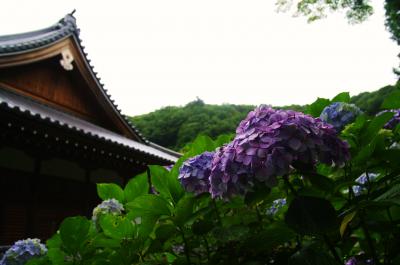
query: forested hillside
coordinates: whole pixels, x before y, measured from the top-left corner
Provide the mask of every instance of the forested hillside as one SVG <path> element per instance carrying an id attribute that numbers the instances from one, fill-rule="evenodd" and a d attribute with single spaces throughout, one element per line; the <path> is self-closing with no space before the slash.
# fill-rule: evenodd
<path id="1" fill-rule="evenodd" d="M 188 143 L 194 140 L 197 135 L 202 134 L 208 135 L 214 138 L 222 134 L 233 134 L 239 122 L 246 116 L 249 111 L 253 110 L 255 106 L 249 105 L 235 105 L 231 104 L 215 105 L 205 104 L 200 98 L 182 107 L 165 107 L 150 113 L 130 118 L 143 134 L 150 140 L 161 145 L 178 151 Z M 351 98 L 351 102 L 359 106 L 362 110 L 371 115 L 377 113 L 382 102 L 385 97 L 396 88 L 400 89 L 400 82 L 395 86 L 387 86 L 373 92 L 364 92 Z M 307 106 L 291 105 L 277 108 L 293 109 L 301 112 Z"/>

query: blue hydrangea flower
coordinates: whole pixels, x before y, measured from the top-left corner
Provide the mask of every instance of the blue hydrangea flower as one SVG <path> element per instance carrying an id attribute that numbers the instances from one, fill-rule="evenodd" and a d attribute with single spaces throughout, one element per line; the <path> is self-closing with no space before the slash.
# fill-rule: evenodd
<path id="1" fill-rule="evenodd" d="M 392 143 L 389 147 L 389 149 L 393 150 L 397 150 L 400 149 L 400 143 L 399 142 L 396 142 Z"/>
<path id="2" fill-rule="evenodd" d="M 31 239 L 29 238 L 25 240 L 20 240 L 14 243 L 12 247 L 6 251 L 3 257 L 0 262 L 0 265 L 22 265 L 31 259 L 35 257 L 39 257 L 44 255 L 47 253 L 47 249 L 44 244 L 40 244 L 40 239 Z"/>
<path id="3" fill-rule="evenodd" d="M 100 216 L 100 215 L 107 214 L 119 215 L 120 214 L 124 211 L 124 208 L 122 204 L 117 200 L 113 198 L 105 200 L 94 208 L 92 215 L 92 220 L 96 223 Z"/>
<path id="4" fill-rule="evenodd" d="M 396 109 L 398 110 L 385 110 L 380 112 L 375 116 L 378 116 L 383 113 L 390 112 L 394 113 L 394 115 L 384 126 L 385 129 L 387 129 L 391 130 L 395 128 L 400 122 L 400 109 Z"/>
<path id="5" fill-rule="evenodd" d="M 174 245 L 172 246 L 172 250 L 175 254 L 179 255 L 183 253 L 184 253 L 184 245 Z"/>
<path id="6" fill-rule="evenodd" d="M 286 205 L 286 199 L 284 198 L 282 199 L 277 199 L 273 201 L 271 207 L 267 209 L 267 215 L 274 216 L 282 207 Z"/>
<path id="7" fill-rule="evenodd" d="M 355 181 L 357 183 L 361 185 L 354 185 L 352 188 L 353 191 L 355 196 L 358 196 L 362 194 L 362 192 L 366 190 L 366 186 L 368 183 L 368 179 L 369 177 L 369 181 L 373 181 L 377 178 L 378 174 L 374 173 L 368 173 L 368 177 L 366 173 L 362 173 Z"/>
<path id="8" fill-rule="evenodd" d="M 189 192 L 193 192 L 197 195 L 202 193 L 209 192 L 210 186 L 209 180 L 209 176 L 211 171 L 211 164 L 214 156 L 214 152 L 204 152 L 204 153 L 189 159 L 184 162 L 180 169 L 178 178 L 185 189 L 185 190 Z"/>
<path id="9" fill-rule="evenodd" d="M 328 124 L 303 113 L 287 110 L 275 110 L 267 106 L 260 106 L 248 114 L 247 118 L 239 124 L 236 136 L 232 142 L 217 151 L 213 161 L 210 177 L 211 193 L 213 197 L 221 197 L 226 199 L 238 194 L 242 195 L 251 190 L 255 183 L 261 183 L 270 187 L 275 186 L 277 182 L 276 178 L 290 173 L 294 170 L 307 171 L 312 170 L 318 161 L 333 166 L 342 166 L 349 158 L 348 144 L 339 139 L 334 128 Z"/>
<path id="10" fill-rule="evenodd" d="M 320 119 L 330 124 L 339 132 L 347 125 L 355 121 L 356 117 L 362 113 L 362 112 L 356 105 L 347 103 L 339 102 L 335 102 L 330 105 L 324 108 L 320 116 Z"/>

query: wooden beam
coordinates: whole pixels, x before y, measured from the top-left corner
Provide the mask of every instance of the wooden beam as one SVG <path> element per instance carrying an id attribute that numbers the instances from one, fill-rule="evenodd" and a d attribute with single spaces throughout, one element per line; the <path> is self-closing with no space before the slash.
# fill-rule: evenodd
<path id="1" fill-rule="evenodd" d="M 33 173 L 30 177 L 29 182 L 28 201 L 26 203 L 26 210 L 27 208 L 26 216 L 26 221 L 25 238 L 30 238 L 35 237 L 36 221 L 35 214 L 37 206 L 37 190 L 40 183 L 41 176 L 40 174 L 42 162 L 42 158 L 40 156 L 36 156 L 34 160 L 34 169 Z"/>

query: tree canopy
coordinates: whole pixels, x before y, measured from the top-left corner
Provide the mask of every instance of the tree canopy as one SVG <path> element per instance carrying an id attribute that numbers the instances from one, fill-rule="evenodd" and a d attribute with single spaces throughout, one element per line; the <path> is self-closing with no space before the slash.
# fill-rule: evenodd
<path id="1" fill-rule="evenodd" d="M 215 138 L 222 134 L 231 134 L 235 133 L 236 126 L 246 116 L 249 111 L 253 110 L 255 106 L 251 105 L 237 105 L 229 104 L 217 105 L 205 104 L 200 98 L 182 107 L 166 107 L 150 113 L 131 118 L 133 123 L 140 129 L 147 138 L 156 143 L 175 150 L 179 150 L 192 141 L 200 134 L 208 135 Z M 372 115 L 380 111 L 380 107 L 385 97 L 393 91 L 396 87 L 400 88 L 400 83 L 395 86 L 386 86 L 374 92 L 364 92 L 351 98 L 350 102 L 355 104 L 368 114 Z M 307 106 L 291 105 L 275 108 L 290 109 L 303 112 Z"/>
<path id="2" fill-rule="evenodd" d="M 220 106 L 216 105 L 205 104 L 202 100 L 198 99 L 182 107 L 166 107 L 151 113 L 131 118 L 133 122 L 142 132 L 145 136 L 156 143 L 176 150 L 180 149 L 190 142 L 194 140 L 197 135 L 201 134 L 208 135 L 214 138 L 222 134 L 234 133 L 236 126 L 255 106 L 249 105 L 242 105 L 224 104 Z"/>
<path id="3" fill-rule="evenodd" d="M 354 24 L 363 22 L 375 12 L 370 0 L 277 0 L 276 3 L 278 10 L 283 12 L 294 11 L 295 15 L 299 15 L 307 17 L 307 21 L 311 22 L 326 17 L 328 12 L 335 12 L 340 10 L 344 10 L 349 23 Z M 400 46 L 400 0 L 384 0 L 385 16 L 385 27 L 391 34 L 391 38 Z M 400 67 L 398 68 L 394 68 L 393 70 L 396 75 L 400 75 Z"/>
<path id="4" fill-rule="evenodd" d="M 279 11 L 288 11 L 292 10 L 295 3 L 294 11 L 296 15 L 301 15 L 306 16 L 309 22 L 311 22 L 326 17 L 328 12 L 333 12 L 341 10 L 345 10 L 346 17 L 350 23 L 359 23 L 364 21 L 375 12 L 370 0 L 300 0 L 296 1 L 292 0 L 277 0 L 276 3 Z M 385 8 L 385 17 L 386 15 L 385 25 L 395 41 L 400 45 L 400 1 L 396 0 L 385 0 L 384 6 Z"/>

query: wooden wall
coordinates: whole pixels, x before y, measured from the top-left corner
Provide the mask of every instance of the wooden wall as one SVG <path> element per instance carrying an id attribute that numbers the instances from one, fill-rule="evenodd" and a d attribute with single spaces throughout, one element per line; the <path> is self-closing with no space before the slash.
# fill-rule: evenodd
<path id="1" fill-rule="evenodd" d="M 36 186 L 35 198 L 29 198 L 31 193 L 30 179 L 36 176 L 30 173 L 0 168 L 0 245 L 9 245 L 18 240 L 33 237 L 45 240 L 52 236 L 57 230 L 63 219 L 69 216 L 84 215 L 88 213 L 86 208 L 87 195 L 85 183 L 71 180 L 63 179 L 53 176 L 43 176 L 37 181 Z M 89 206 L 94 207 L 99 201 L 96 195 L 95 183 L 91 183 L 89 198 Z M 34 208 L 33 216 L 29 219 L 29 209 L 32 205 L 32 199 L 34 199 L 33 210 Z M 31 231 L 27 233 L 27 227 L 31 227 Z"/>
<path id="2" fill-rule="evenodd" d="M 17 91 L 39 101 L 67 112 L 106 128 L 112 131 L 119 132 L 119 131 L 96 101 L 96 97 L 91 91 L 77 70 L 67 71 L 62 68 L 57 58 L 51 58 L 46 60 L 31 64 L 0 69 L 0 84 L 11 90 Z"/>
<path id="3" fill-rule="evenodd" d="M 114 170 L 104 169 L 101 164 L 87 171 L 80 166 L 78 162 L 49 157 L 40 161 L 39 174 L 35 171 L 35 158 L 21 150 L 3 146 L 0 150 L 0 162 L 7 162 L 10 158 L 16 162 L 21 161 L 21 168 L 16 167 L 12 164 L 0 163 L 0 245 L 9 245 L 20 239 L 31 238 L 38 238 L 45 240 L 52 236 L 66 217 L 80 215 L 90 218 L 92 210 L 100 201 L 96 191 L 96 182 L 112 182 L 122 185 L 123 180 Z"/>

